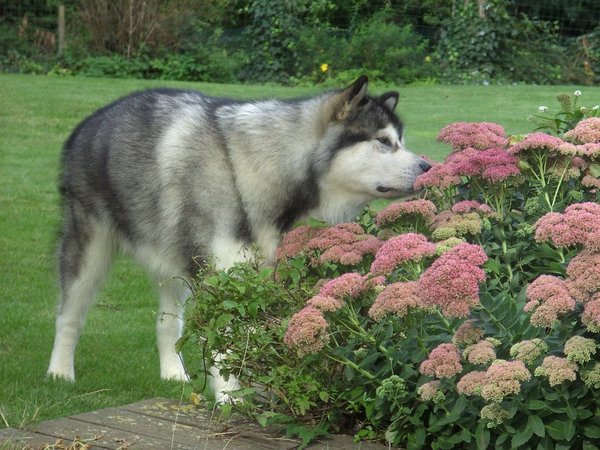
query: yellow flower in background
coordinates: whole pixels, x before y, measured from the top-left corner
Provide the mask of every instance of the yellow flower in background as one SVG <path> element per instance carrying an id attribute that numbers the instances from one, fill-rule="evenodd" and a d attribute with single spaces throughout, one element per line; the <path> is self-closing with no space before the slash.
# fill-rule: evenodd
<path id="1" fill-rule="evenodd" d="M 320 69 L 323 73 L 327 72 L 329 67 L 327 63 L 324 63 L 320 65 Z"/>
<path id="2" fill-rule="evenodd" d="M 425 62 L 428 63 L 430 63 L 432 59 L 431 56 L 426 56 L 425 58 Z"/>

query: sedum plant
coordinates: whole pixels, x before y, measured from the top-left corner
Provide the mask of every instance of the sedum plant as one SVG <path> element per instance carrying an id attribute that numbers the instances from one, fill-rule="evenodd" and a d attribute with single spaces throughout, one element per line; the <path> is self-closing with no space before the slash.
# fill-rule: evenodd
<path id="1" fill-rule="evenodd" d="M 422 193 L 416 198 L 365 211 L 357 222 L 330 227 L 315 223 L 298 226 L 284 237 L 275 268 L 260 268 L 260 259 L 220 273 L 207 268 L 198 279 L 186 329 L 186 340 L 199 346 L 209 360 L 219 351 L 228 357 L 214 362 L 224 374 L 235 374 L 243 387 L 233 395 L 241 400 L 229 406 L 265 425 L 286 424 L 289 433 L 300 435 L 307 442 L 324 432 L 351 432 L 359 439 L 378 439 L 403 448 L 532 448 L 597 448 L 600 441 L 600 274 L 600 118 L 583 114 L 578 121 L 525 136 L 509 136 L 500 125 L 491 123 L 454 123 L 441 130 L 438 138 L 453 148 L 447 158 L 415 181 Z M 210 378 L 203 366 L 192 368 L 199 389 Z"/>

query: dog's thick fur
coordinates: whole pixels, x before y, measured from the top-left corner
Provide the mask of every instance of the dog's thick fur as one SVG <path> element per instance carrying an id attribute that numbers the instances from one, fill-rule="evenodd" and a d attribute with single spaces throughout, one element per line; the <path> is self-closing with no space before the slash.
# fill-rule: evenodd
<path id="1" fill-rule="evenodd" d="M 368 201 L 377 197 L 398 197 L 412 192 L 414 179 L 430 166 L 404 148 L 401 121 L 393 114 L 399 95 L 393 91 L 374 98 L 367 95 L 367 77 L 361 77 L 347 88 L 306 99 L 246 102 L 206 96 L 198 92 L 166 89 L 144 91 L 119 99 L 85 119 L 74 131 L 64 146 L 60 189 L 64 203 L 64 225 L 59 252 L 60 296 L 54 346 L 48 371 L 50 375 L 74 380 L 74 352 L 89 308 L 117 250 L 129 252 L 145 267 L 159 286 L 160 304 L 157 325 L 161 377 L 185 381 L 186 373 L 174 346 L 182 331 L 183 302 L 189 293 L 184 284 L 173 280 L 177 277 L 191 278 L 198 269 L 198 262 L 210 258 L 223 269 L 242 259 L 241 249 L 255 243 L 271 263 L 281 235 L 300 219 L 312 217 L 334 224 L 354 219 Z M 214 369 L 216 395 L 235 387 L 235 380 L 224 381 Z"/>

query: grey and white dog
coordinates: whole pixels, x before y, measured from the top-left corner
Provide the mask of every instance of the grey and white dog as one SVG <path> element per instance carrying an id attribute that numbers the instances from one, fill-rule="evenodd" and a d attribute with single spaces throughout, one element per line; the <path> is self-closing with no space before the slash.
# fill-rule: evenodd
<path id="1" fill-rule="evenodd" d="M 60 298 L 56 323 L 56 335 L 48 372 L 52 376 L 74 380 L 74 352 L 85 321 L 86 314 L 117 250 L 127 251 L 146 268 L 159 287 L 160 301 L 157 330 L 161 377 L 168 379 L 187 380 L 186 371 L 174 346 L 181 335 L 184 302 L 190 291 L 175 277 L 191 278 L 199 268 L 198 261 L 210 258 L 221 269 L 245 258 L 242 249 L 256 243 L 268 262 L 273 262 L 281 234 L 301 219 L 311 217 L 334 224 L 354 219 L 367 202 L 378 197 L 391 198 L 411 194 L 415 178 L 430 167 L 425 161 L 406 150 L 403 144 L 403 126 L 394 113 L 399 94 L 391 91 L 375 98 L 367 95 L 367 77 L 361 77 L 346 88 L 309 98 L 286 101 L 272 100 L 246 102 L 208 96 L 192 91 L 163 89 L 138 92 L 118 100 L 92 114 L 77 127 L 64 145 L 60 189 L 64 204 L 64 226 L 59 250 Z M 224 380 L 213 367 L 213 388 L 220 402 L 228 398 L 226 392 L 237 387 L 235 379 Z"/>

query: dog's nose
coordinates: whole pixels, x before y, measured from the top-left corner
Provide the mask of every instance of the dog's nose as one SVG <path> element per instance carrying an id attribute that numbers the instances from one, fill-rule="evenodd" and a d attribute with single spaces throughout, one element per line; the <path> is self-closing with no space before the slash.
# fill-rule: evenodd
<path id="1" fill-rule="evenodd" d="M 423 172 L 426 172 L 430 170 L 431 166 L 428 162 L 422 159 L 420 160 L 419 166 Z"/>

